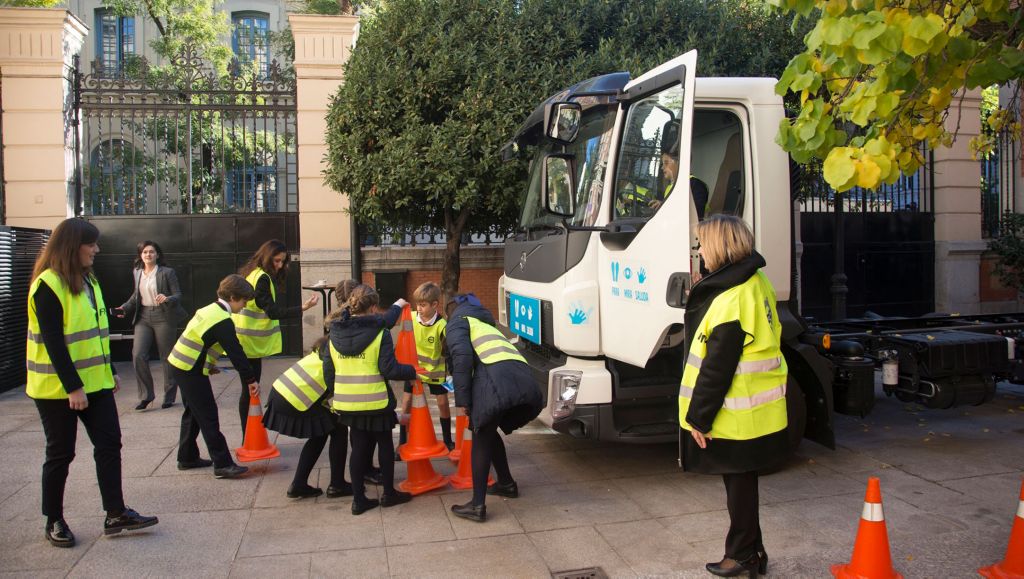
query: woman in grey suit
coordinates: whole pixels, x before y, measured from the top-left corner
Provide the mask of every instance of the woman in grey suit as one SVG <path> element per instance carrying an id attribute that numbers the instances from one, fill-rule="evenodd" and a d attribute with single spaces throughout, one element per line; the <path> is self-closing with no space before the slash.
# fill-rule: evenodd
<path id="1" fill-rule="evenodd" d="M 162 251 L 159 245 L 152 241 L 146 240 L 138 244 L 133 273 L 134 281 L 134 291 L 128 300 L 117 309 L 119 317 L 130 317 L 134 327 L 133 361 L 136 374 L 140 401 L 134 410 L 144 410 L 155 399 L 153 379 L 149 366 L 149 353 L 155 339 L 160 358 L 164 365 L 164 396 L 161 408 L 168 408 L 174 404 L 177 391 L 167 359 L 177 339 L 177 324 L 188 317 L 180 303 L 181 291 L 175 271 L 164 264 Z"/>

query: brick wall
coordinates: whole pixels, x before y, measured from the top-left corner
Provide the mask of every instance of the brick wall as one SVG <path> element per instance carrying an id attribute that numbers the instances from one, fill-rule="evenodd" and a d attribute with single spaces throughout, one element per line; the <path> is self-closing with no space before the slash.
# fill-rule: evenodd
<path id="1" fill-rule="evenodd" d="M 405 298 L 410 300 L 415 288 L 427 281 L 432 281 L 440 285 L 443 248 L 429 247 L 398 247 L 366 248 L 362 249 L 363 263 L 363 283 L 376 287 L 376 272 L 405 272 Z M 461 271 L 459 291 L 464 293 L 473 292 L 496 318 L 498 309 L 498 281 L 503 272 L 502 246 L 462 247 L 460 254 Z"/>

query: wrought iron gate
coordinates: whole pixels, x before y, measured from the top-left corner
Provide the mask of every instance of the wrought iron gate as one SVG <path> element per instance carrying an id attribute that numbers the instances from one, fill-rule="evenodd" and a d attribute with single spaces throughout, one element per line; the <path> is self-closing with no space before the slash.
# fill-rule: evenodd
<path id="1" fill-rule="evenodd" d="M 934 191 L 931 155 L 925 153 L 926 162 L 914 175 L 902 176 L 894 185 L 883 185 L 877 192 L 855 188 L 838 196 L 820 179 L 815 187 L 805 188 L 801 205 L 800 232 L 803 249 L 800 278 L 802 315 L 821 320 L 832 319 L 832 278 L 835 267 L 836 198 L 840 199 L 844 252 L 843 268 L 847 279 L 846 309 L 848 317 L 859 317 L 868 311 L 881 315 L 915 316 L 934 311 Z"/>
<path id="2" fill-rule="evenodd" d="M 164 215 L 237 212 L 297 212 L 296 91 L 294 79 L 285 77 L 275 61 L 266 75 L 250 71 L 223 76 L 207 69 L 197 51 L 186 46 L 168 68 L 152 69 L 143 58 L 115 71 L 105 70 L 101 61 L 94 62 L 90 74 L 83 74 L 76 62 L 75 104 L 81 137 L 77 152 L 76 208 L 81 215 Z"/>

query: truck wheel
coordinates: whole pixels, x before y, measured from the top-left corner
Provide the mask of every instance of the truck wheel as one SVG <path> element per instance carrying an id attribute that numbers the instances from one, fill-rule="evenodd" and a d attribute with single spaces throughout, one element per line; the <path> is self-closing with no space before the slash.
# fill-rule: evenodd
<path id="1" fill-rule="evenodd" d="M 787 389 L 786 393 L 787 409 L 787 433 L 789 438 L 790 448 L 790 452 L 795 452 L 803 440 L 806 426 L 807 416 L 807 411 L 806 402 L 803 391 L 799 384 L 791 374 L 787 379 Z"/>

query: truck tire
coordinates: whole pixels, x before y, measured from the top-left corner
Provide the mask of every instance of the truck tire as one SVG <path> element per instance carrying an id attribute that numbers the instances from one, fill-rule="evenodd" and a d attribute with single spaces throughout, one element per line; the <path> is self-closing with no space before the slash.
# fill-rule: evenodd
<path id="1" fill-rule="evenodd" d="M 794 377 L 791 374 L 787 379 L 787 389 L 786 393 L 787 409 L 787 433 L 789 438 L 790 448 L 790 452 L 795 452 L 803 440 L 806 426 L 807 416 L 807 409 L 806 402 L 803 391 Z"/>

